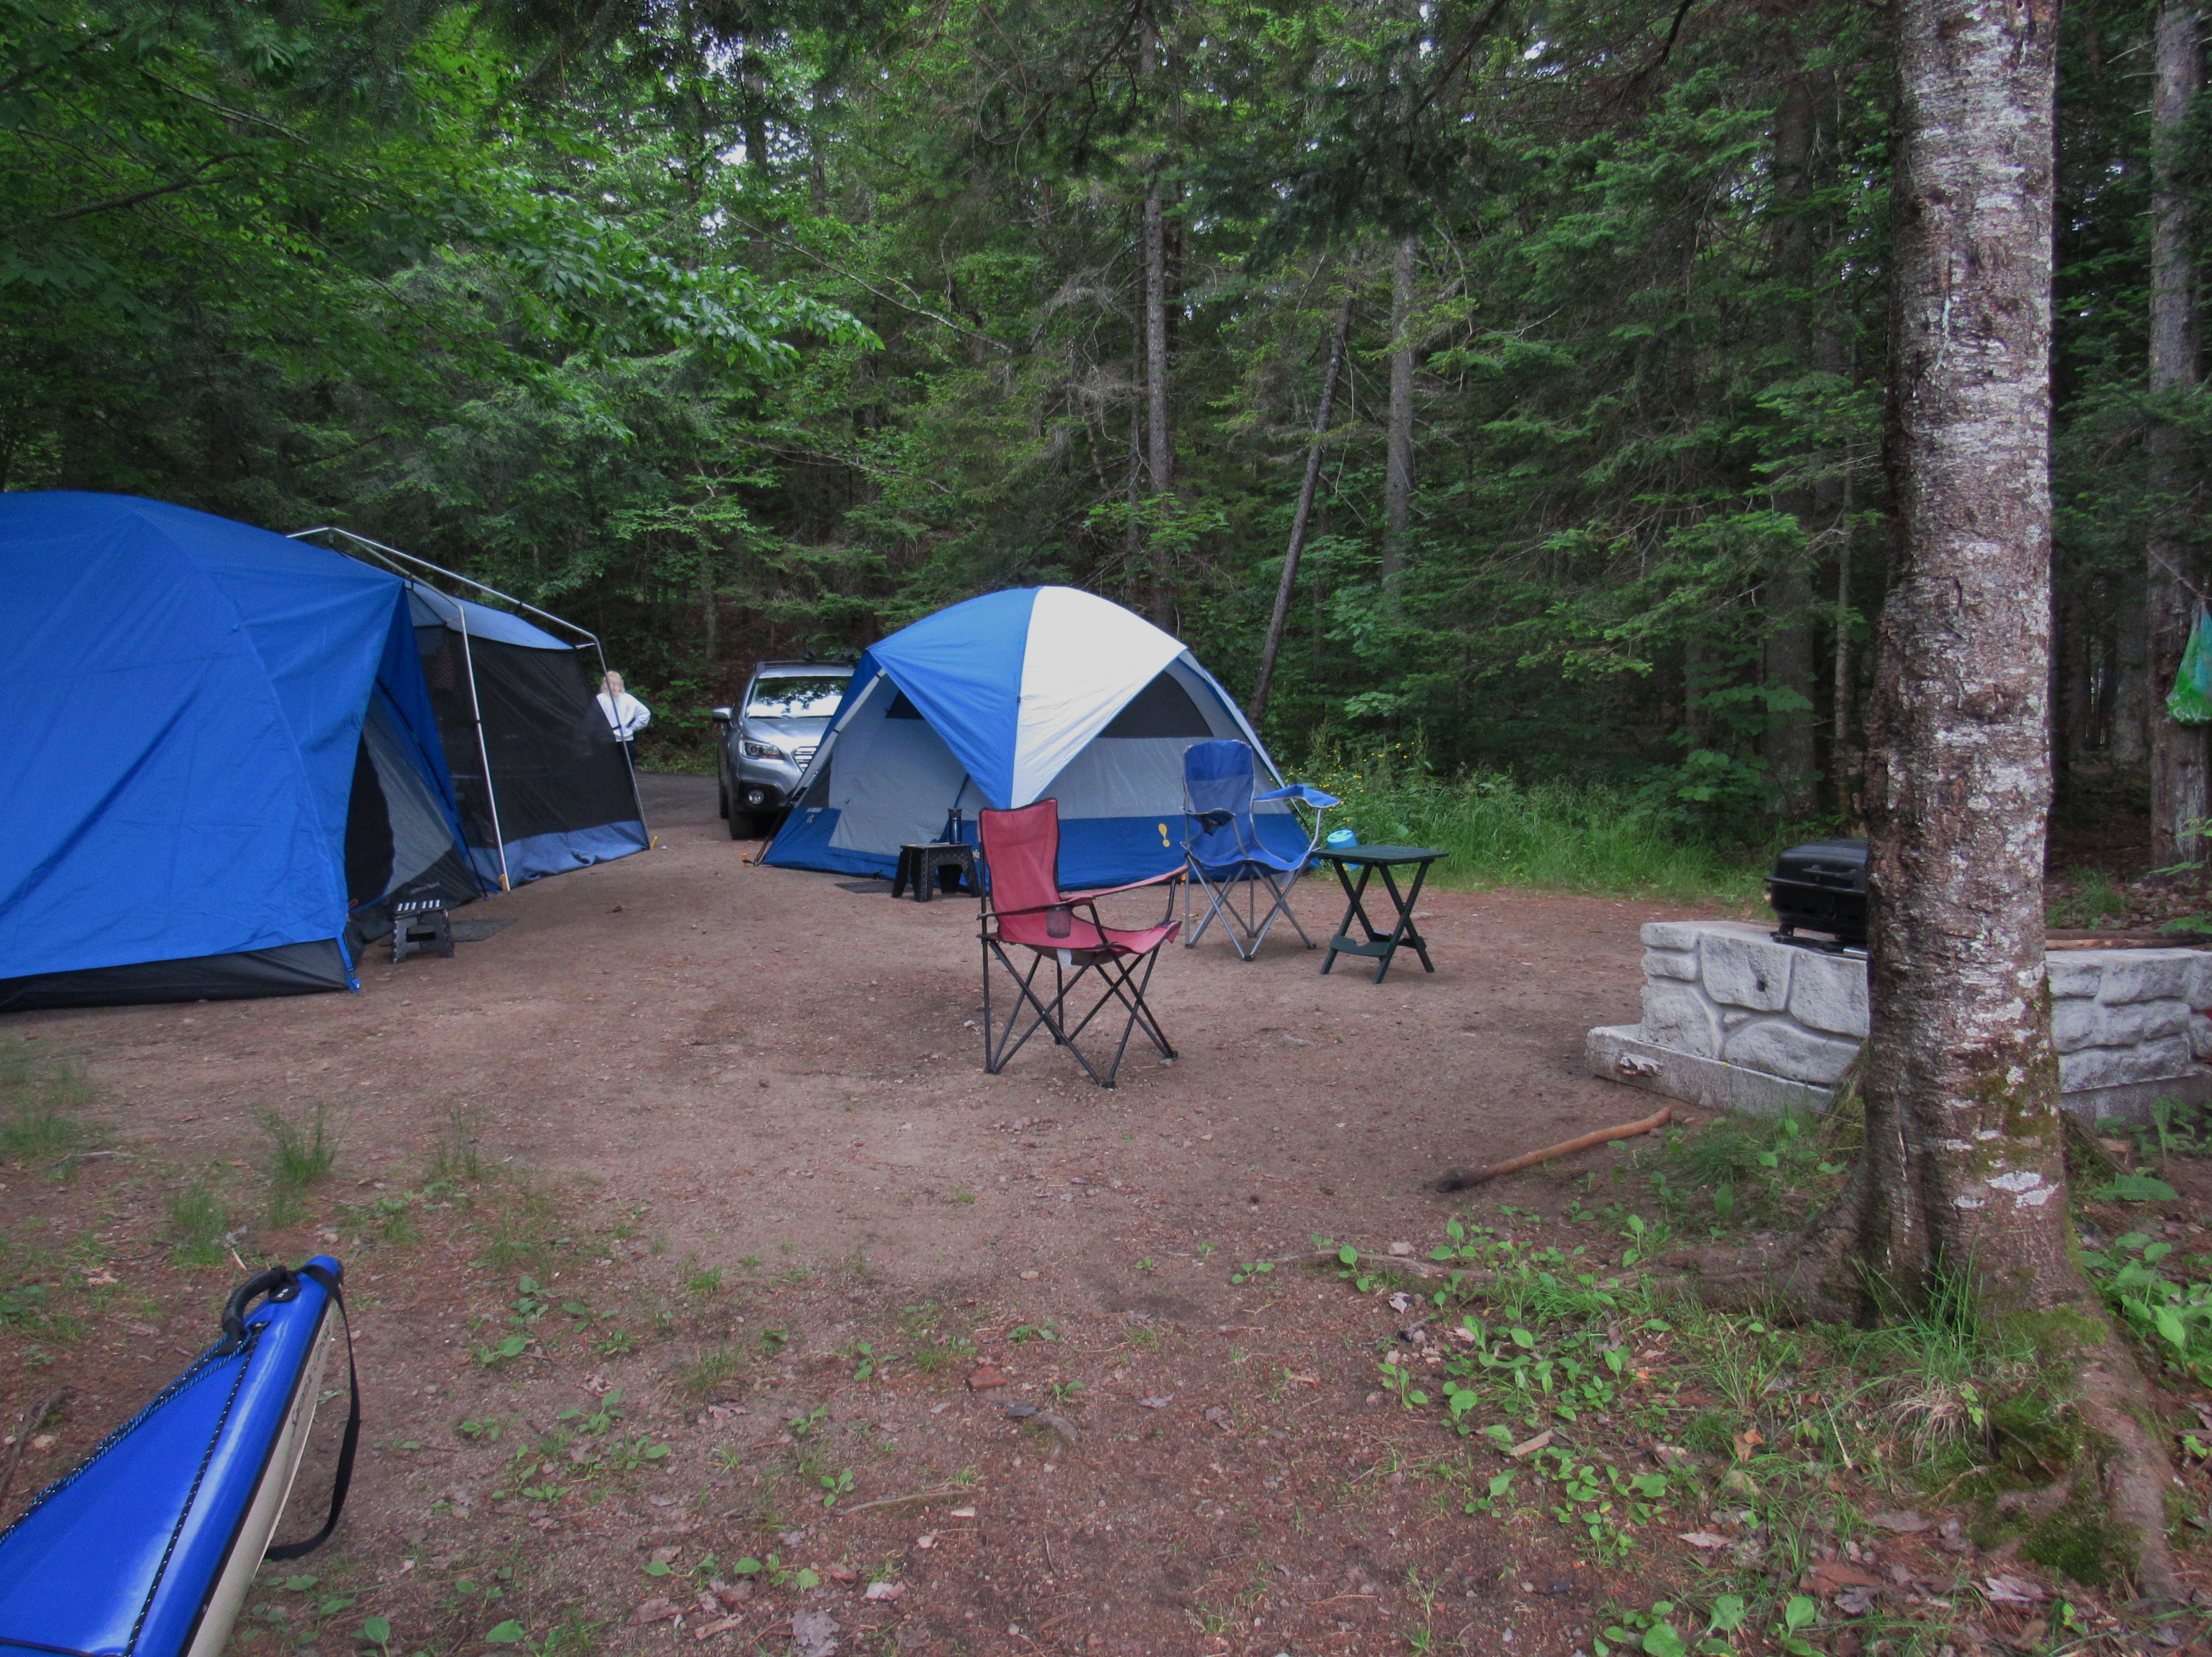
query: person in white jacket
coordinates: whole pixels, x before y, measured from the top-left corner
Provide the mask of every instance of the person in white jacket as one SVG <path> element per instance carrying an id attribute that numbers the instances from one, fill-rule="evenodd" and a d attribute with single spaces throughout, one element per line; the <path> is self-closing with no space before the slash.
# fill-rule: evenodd
<path id="1" fill-rule="evenodd" d="M 625 690 L 621 674 L 611 671 L 606 673 L 597 701 L 617 740 L 628 747 L 636 732 L 649 725 L 652 716 L 648 707 Z"/>

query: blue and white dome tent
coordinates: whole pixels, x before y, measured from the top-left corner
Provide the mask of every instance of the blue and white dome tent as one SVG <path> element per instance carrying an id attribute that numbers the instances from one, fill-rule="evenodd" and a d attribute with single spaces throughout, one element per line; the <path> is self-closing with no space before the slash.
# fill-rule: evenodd
<path id="1" fill-rule="evenodd" d="M 1183 751 L 1194 742 L 1226 737 L 1250 743 L 1263 772 L 1281 778 L 1239 707 L 1180 640 L 1114 603 L 1074 588 L 1050 586 L 994 592 L 946 608 L 885 638 L 863 654 L 786 822 L 762 860 L 769 865 L 890 877 L 902 844 L 939 841 L 957 822 L 960 838 L 972 840 L 975 811 L 1057 799 L 1061 828 L 1060 876 L 1064 890 L 1115 884 L 1164 871 L 1183 858 Z M 1256 807 L 1254 822 L 1264 842 L 1290 857 L 1304 853 L 1308 839 L 1286 804 Z"/>

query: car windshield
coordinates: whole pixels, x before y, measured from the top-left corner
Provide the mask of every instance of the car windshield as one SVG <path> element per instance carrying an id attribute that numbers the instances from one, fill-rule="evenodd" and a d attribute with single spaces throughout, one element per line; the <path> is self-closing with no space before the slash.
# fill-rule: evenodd
<path id="1" fill-rule="evenodd" d="M 746 717 L 775 718 L 827 718 L 833 715 L 848 683 L 848 676 L 818 674 L 766 676 L 755 682 L 744 712 Z"/>

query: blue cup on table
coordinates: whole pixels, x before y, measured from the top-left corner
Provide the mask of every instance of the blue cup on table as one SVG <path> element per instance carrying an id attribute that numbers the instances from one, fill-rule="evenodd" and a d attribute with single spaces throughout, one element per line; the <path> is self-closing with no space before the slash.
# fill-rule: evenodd
<path id="1" fill-rule="evenodd" d="M 1356 833 L 1348 827 L 1331 832 L 1326 838 L 1326 845 L 1333 851 L 1346 851 L 1356 847 L 1358 843 Z"/>

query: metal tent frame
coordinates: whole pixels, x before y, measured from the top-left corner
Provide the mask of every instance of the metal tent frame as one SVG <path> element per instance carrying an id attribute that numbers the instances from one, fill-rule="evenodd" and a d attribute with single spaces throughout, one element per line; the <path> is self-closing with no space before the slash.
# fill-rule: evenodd
<path id="1" fill-rule="evenodd" d="M 422 579 L 422 572 L 459 585 L 528 614 L 577 639 L 576 649 L 590 648 L 599 662 L 600 683 L 604 685 L 607 671 L 602 640 L 589 629 L 486 584 L 339 526 L 322 525 L 292 532 L 286 538 L 304 539 L 316 536 L 341 537 L 353 546 L 332 549 L 353 556 L 356 549 L 410 583 L 423 585 L 443 598 L 452 598 Z M 504 828 L 500 820 L 496 792 L 481 713 L 466 613 L 464 610 L 455 618 L 463 644 L 464 664 L 468 677 L 471 714 L 501 866 L 501 890 L 512 891 Z M 641 825 L 647 823 L 633 762 L 629 768 L 632 792 Z"/>

